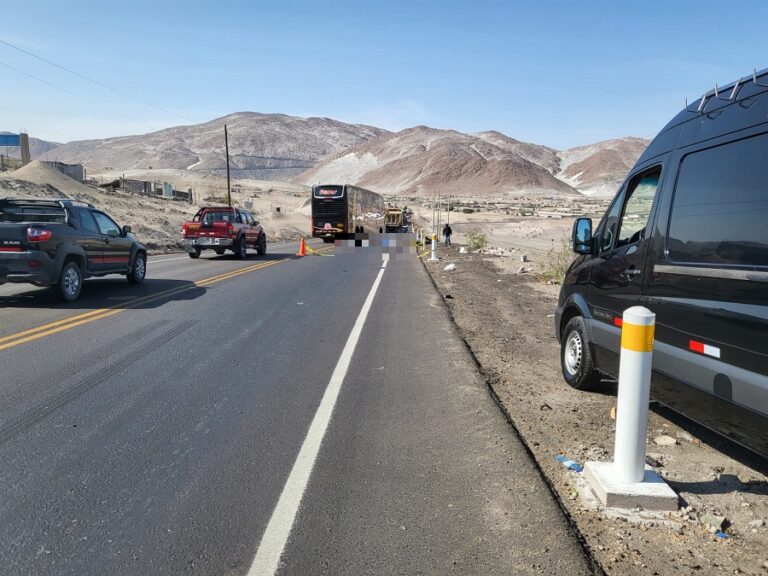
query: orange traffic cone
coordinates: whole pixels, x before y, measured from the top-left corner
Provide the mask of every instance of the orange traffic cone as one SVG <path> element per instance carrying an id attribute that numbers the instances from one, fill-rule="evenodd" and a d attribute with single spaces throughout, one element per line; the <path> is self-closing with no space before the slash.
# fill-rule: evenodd
<path id="1" fill-rule="evenodd" d="M 301 257 L 305 256 L 307 255 L 306 248 L 305 239 L 302 235 L 300 245 L 298 252 L 297 251 L 296 256 Z"/>

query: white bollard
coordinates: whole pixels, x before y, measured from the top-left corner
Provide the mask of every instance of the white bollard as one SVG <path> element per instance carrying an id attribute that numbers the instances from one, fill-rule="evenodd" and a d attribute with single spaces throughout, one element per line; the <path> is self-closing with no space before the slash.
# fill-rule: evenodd
<path id="1" fill-rule="evenodd" d="M 432 236 L 431 245 L 431 256 L 429 260 L 430 262 L 434 262 L 438 261 L 437 254 L 437 234 L 433 232 Z"/>
<path id="2" fill-rule="evenodd" d="M 635 306 L 624 311 L 622 320 L 621 345 L 614 459 L 614 472 L 618 481 L 629 483 L 642 482 L 645 474 L 645 462 L 647 430 L 655 323 L 655 314 L 642 306 Z"/>

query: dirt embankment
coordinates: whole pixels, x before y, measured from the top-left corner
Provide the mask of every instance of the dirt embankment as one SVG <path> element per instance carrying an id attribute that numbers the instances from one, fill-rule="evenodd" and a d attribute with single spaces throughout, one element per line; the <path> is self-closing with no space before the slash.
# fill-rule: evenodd
<path id="1" fill-rule="evenodd" d="M 496 266 L 503 258 L 477 254 L 459 254 L 457 249 L 441 250 L 441 263 L 426 264 L 460 331 L 477 358 L 492 389 L 532 453 L 599 564 L 609 574 L 768 574 L 768 480 L 765 462 L 660 407 L 654 407 L 650 416 L 648 453 L 657 461 L 659 471 L 680 496 L 682 508 L 678 513 L 656 514 L 635 511 L 625 514 L 600 510 L 587 498 L 588 492 L 581 476 L 564 468 L 554 457 L 560 453 L 583 464 L 587 460 L 611 460 L 613 448 L 614 423 L 610 412 L 615 403 L 615 384 L 606 383 L 600 392 L 584 393 L 569 388 L 562 379 L 559 366 L 559 347 L 554 336 L 553 317 L 559 286 L 550 286 L 526 274 L 502 273 L 515 266 Z M 727 539 L 714 537 L 707 515 L 724 516 Z M 672 446 L 657 446 L 653 440 L 663 434 L 675 440 Z M 450 273 L 442 270 L 449 261 L 457 265 Z"/>

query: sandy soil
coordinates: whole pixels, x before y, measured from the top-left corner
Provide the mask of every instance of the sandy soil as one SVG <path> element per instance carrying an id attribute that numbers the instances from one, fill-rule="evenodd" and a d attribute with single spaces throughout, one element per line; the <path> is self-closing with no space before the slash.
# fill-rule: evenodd
<path id="1" fill-rule="evenodd" d="M 768 482 L 766 462 L 662 408 L 655 406 L 650 416 L 648 452 L 658 461 L 658 469 L 680 496 L 684 507 L 677 513 L 660 514 L 599 510 L 580 475 L 566 469 L 554 459 L 559 453 L 582 463 L 588 460 L 610 460 L 613 448 L 614 423 L 610 414 L 615 402 L 615 385 L 606 383 L 600 392 L 586 393 L 571 389 L 563 382 L 559 366 L 559 347 L 554 337 L 553 318 L 559 287 L 545 284 L 528 274 L 504 273 L 520 264 L 518 258 L 459 253 L 456 247 L 449 250 L 441 249 L 441 263 L 427 265 L 461 333 L 479 361 L 493 391 L 527 445 L 599 564 L 609 574 L 768 574 Z M 727 518 L 727 539 L 716 538 L 701 519 L 706 514 L 721 514 Z M 652 440 L 662 434 L 677 439 L 675 446 L 657 447 Z M 442 270 L 449 261 L 457 264 L 454 272 Z"/>

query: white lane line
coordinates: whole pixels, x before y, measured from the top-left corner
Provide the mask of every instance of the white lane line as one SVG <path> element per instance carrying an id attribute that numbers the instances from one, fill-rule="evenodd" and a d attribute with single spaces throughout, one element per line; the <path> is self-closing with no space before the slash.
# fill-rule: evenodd
<path id="1" fill-rule="evenodd" d="M 321 446 L 322 441 L 329 425 L 338 396 L 365 322 L 385 270 L 382 266 L 358 316 L 335 368 L 307 434 L 259 545 L 256 555 L 248 572 L 248 576 L 274 576 L 279 567 L 279 562 L 289 536 Z"/>

